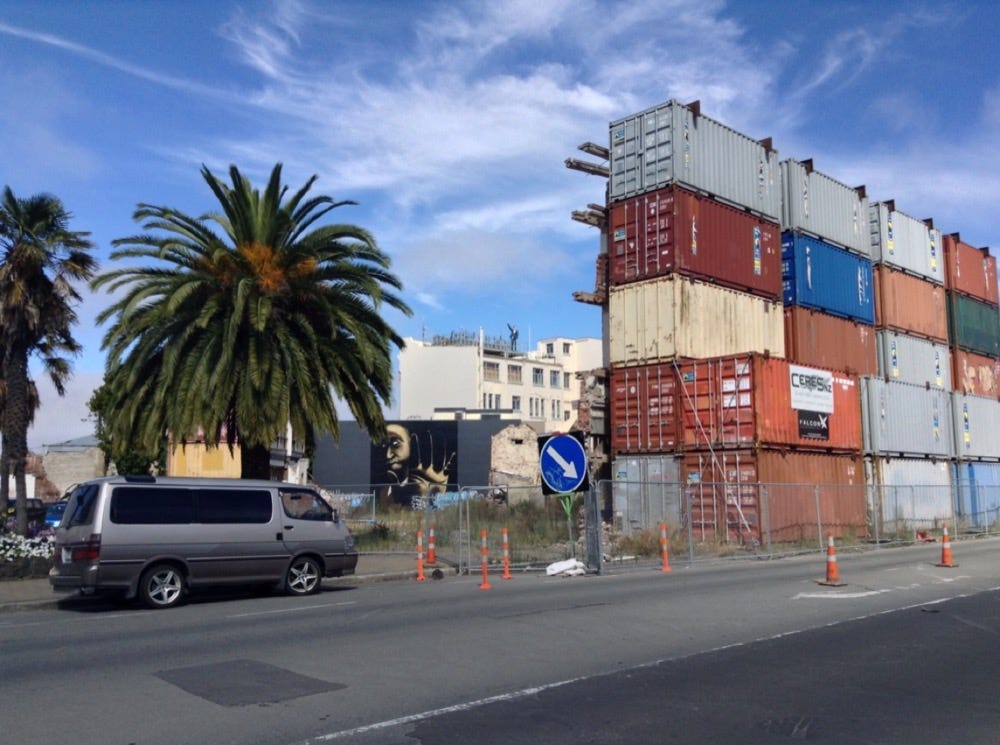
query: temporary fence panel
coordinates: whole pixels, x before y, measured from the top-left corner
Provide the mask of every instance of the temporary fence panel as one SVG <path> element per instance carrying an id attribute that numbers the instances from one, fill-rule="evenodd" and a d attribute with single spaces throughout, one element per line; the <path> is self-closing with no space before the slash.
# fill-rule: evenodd
<path id="1" fill-rule="evenodd" d="M 782 225 L 793 230 L 801 231 L 843 247 L 867 257 L 871 255 L 871 243 L 868 222 L 868 200 L 863 187 L 850 187 L 814 169 L 812 159 L 800 162 L 790 158 L 779 163 L 782 182 Z"/>
<path id="2" fill-rule="evenodd" d="M 610 288 L 608 343 L 610 364 L 615 367 L 648 364 L 678 358 L 701 358 L 748 352 L 767 352 L 774 356 L 784 356 L 783 316 L 780 304 L 752 295 L 690 279 L 672 276 Z"/>
<path id="3" fill-rule="evenodd" d="M 776 223 L 679 187 L 671 186 L 621 200 L 610 205 L 610 276 L 613 286 L 675 273 L 690 276 L 775 300 L 781 297 L 781 262 L 780 229 Z"/>
<path id="4" fill-rule="evenodd" d="M 947 325 L 952 345 L 970 351 L 995 358 L 1000 357 L 1000 311 L 996 306 L 950 291 L 947 294 Z"/>
<path id="5" fill-rule="evenodd" d="M 781 220 L 781 198 L 778 153 L 766 143 L 755 140 L 719 122 L 702 115 L 698 102 L 687 105 L 672 100 L 636 114 L 610 122 L 610 160 L 609 199 L 613 201 L 672 185 L 681 185 L 748 209 L 775 222 Z"/>
<path id="6" fill-rule="evenodd" d="M 945 290 L 942 286 L 888 267 L 876 265 L 874 271 L 876 301 L 875 325 L 880 328 L 892 329 L 946 343 L 948 342 L 948 316 L 946 306 Z"/>
<path id="7" fill-rule="evenodd" d="M 686 360 L 679 363 L 678 405 L 685 449 L 738 448 L 760 445 L 843 452 L 861 452 L 860 394 L 857 377 L 844 372 L 796 365 L 784 359 L 754 355 L 737 355 L 699 360 Z"/>
<path id="8" fill-rule="evenodd" d="M 1000 301 L 996 257 L 991 255 L 988 247 L 977 248 L 960 240 L 959 232 L 943 236 L 946 285 L 950 290 L 970 296 L 996 306 Z"/>
<path id="9" fill-rule="evenodd" d="M 884 264 L 934 283 L 944 284 L 943 252 L 941 231 L 934 228 L 929 221 L 921 221 L 895 209 L 894 201 L 890 200 L 870 205 L 871 257 L 874 262 Z"/>
<path id="10" fill-rule="evenodd" d="M 973 459 L 1000 460 L 1000 403 L 997 399 L 957 393 L 952 393 L 952 410 L 956 456 L 961 459 Z"/>
<path id="11" fill-rule="evenodd" d="M 954 443 L 950 392 L 942 390 L 874 377 L 861 377 L 861 389 L 863 440 L 865 453 L 898 456 L 948 458 L 954 456 Z"/>
<path id="12" fill-rule="evenodd" d="M 833 532 L 835 536 L 862 536 L 867 534 L 863 464 L 859 456 L 761 449 L 685 453 L 681 464 L 692 533 L 695 539 L 758 544 L 764 540 L 776 542 L 797 541 L 815 537 L 818 530 Z M 776 494 L 773 501 L 763 495 Z"/>
<path id="13" fill-rule="evenodd" d="M 672 362 L 625 368 L 611 369 L 611 387 L 610 410 L 612 424 L 611 431 L 611 446 L 614 453 L 663 453 L 675 449 L 679 443 L 676 389 L 676 375 Z"/>
<path id="14" fill-rule="evenodd" d="M 873 457 L 866 462 L 866 479 L 869 489 L 871 511 L 877 523 L 876 538 L 907 541 L 911 540 L 915 530 L 933 528 L 952 522 L 954 514 L 949 462 L 924 459 Z"/>
<path id="15" fill-rule="evenodd" d="M 996 398 L 1000 396 L 1000 359 L 983 355 L 953 347 L 951 351 L 953 388 L 958 391 L 969 394 Z"/>
<path id="16" fill-rule="evenodd" d="M 956 462 L 951 464 L 952 481 L 956 495 L 956 509 L 963 527 L 975 527 L 995 530 L 1000 517 L 1000 463 L 990 462 L 976 462 Z"/>
<path id="17" fill-rule="evenodd" d="M 824 312 L 798 306 L 786 306 L 784 310 L 786 357 L 793 363 L 848 371 L 858 375 L 874 375 L 877 371 L 875 329 L 873 325 L 835 316 Z"/>
<path id="18" fill-rule="evenodd" d="M 782 239 L 783 300 L 786 306 L 799 306 L 815 309 L 837 316 L 870 324 L 875 322 L 875 301 L 872 264 L 869 259 L 815 238 L 792 231 L 783 231 Z"/>
<path id="19" fill-rule="evenodd" d="M 878 374 L 888 379 L 950 390 L 952 387 L 950 349 L 946 344 L 912 336 L 892 330 L 878 330 L 876 334 L 877 342 Z"/>
<path id="20" fill-rule="evenodd" d="M 678 458 L 672 455 L 621 456 L 614 460 L 612 490 L 614 526 L 628 536 L 638 531 L 654 529 L 662 520 L 678 526 L 681 521 L 681 490 L 679 486 L 680 465 Z"/>

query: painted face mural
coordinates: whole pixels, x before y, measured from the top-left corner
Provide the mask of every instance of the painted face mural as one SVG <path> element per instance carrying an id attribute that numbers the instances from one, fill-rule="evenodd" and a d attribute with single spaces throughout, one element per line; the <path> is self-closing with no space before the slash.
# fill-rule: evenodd
<path id="1" fill-rule="evenodd" d="M 446 423 L 415 422 L 411 423 L 389 423 L 386 428 L 386 439 L 376 446 L 373 456 L 372 480 L 381 498 L 401 504 L 422 506 L 427 499 L 433 501 L 434 495 L 445 492 L 449 484 L 453 484 L 457 453 L 454 442 L 454 427 Z"/>

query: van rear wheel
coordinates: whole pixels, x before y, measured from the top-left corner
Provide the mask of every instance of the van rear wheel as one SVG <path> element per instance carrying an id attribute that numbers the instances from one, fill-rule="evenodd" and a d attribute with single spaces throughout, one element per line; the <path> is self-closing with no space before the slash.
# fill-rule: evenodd
<path id="1" fill-rule="evenodd" d="M 308 557 L 298 557 L 292 561 L 286 573 L 285 588 L 290 595 L 309 595 L 319 591 L 321 579 L 320 566 L 315 559 Z"/>
<path id="2" fill-rule="evenodd" d="M 177 567 L 169 564 L 160 564 L 153 566 L 145 571 L 141 577 L 138 590 L 140 599 L 148 607 L 154 609 L 165 609 L 170 608 L 178 604 L 182 598 L 184 589 L 184 579 Z"/>

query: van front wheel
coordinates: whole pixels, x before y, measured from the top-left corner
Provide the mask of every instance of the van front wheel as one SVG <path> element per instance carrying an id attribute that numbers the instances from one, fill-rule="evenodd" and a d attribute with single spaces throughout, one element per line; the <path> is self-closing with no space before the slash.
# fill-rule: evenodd
<path id="1" fill-rule="evenodd" d="M 147 569 L 142 575 L 139 586 L 139 597 L 146 606 L 153 609 L 165 609 L 170 608 L 178 604 L 182 598 L 184 587 L 183 576 L 176 567 L 168 564 L 159 564 Z"/>
<path id="2" fill-rule="evenodd" d="M 286 574 L 285 588 L 288 593 L 294 595 L 309 595 L 318 591 L 320 587 L 321 575 L 319 564 L 315 559 L 308 557 L 298 557 L 290 565 Z"/>

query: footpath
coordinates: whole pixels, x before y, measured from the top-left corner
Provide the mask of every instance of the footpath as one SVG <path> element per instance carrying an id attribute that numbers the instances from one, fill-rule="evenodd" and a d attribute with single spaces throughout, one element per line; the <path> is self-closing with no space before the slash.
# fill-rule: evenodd
<path id="1" fill-rule="evenodd" d="M 0 613 L 22 610 L 33 610 L 58 607 L 62 603 L 87 602 L 93 600 L 78 593 L 55 592 L 51 587 L 47 578 L 38 579 L 9 579 L 0 581 Z M 416 577 L 416 559 L 413 553 L 381 553 L 379 554 L 362 554 L 359 558 L 356 575 L 339 578 L 324 579 L 324 584 L 330 586 L 338 584 L 354 584 L 398 580 Z"/>

